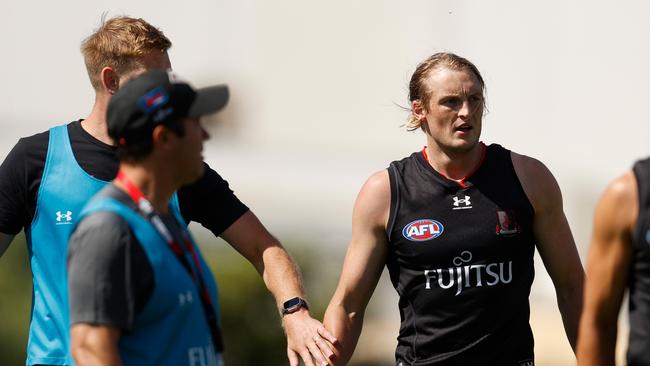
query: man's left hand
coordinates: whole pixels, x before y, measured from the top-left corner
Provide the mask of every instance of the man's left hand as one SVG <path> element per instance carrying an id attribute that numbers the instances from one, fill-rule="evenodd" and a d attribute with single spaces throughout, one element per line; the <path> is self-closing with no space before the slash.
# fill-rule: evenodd
<path id="1" fill-rule="evenodd" d="M 283 326 L 287 337 L 287 354 L 290 362 L 290 366 L 299 366 L 299 361 L 301 357 L 305 366 L 328 365 L 330 360 L 335 356 L 329 344 L 335 345 L 339 341 L 317 320 L 312 318 L 307 309 L 301 309 L 293 313 L 285 315 L 282 319 Z"/>

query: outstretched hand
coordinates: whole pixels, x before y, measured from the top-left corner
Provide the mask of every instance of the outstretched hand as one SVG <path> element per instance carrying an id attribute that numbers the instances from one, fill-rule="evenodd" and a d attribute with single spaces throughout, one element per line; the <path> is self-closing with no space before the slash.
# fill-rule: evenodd
<path id="1" fill-rule="evenodd" d="M 283 325 L 287 338 L 287 354 L 290 362 L 290 366 L 298 366 L 301 358 L 305 366 L 328 365 L 330 360 L 334 357 L 334 353 L 330 346 L 338 343 L 337 339 L 317 320 L 312 318 L 306 309 L 301 309 L 293 313 L 285 315 L 282 320 Z"/>

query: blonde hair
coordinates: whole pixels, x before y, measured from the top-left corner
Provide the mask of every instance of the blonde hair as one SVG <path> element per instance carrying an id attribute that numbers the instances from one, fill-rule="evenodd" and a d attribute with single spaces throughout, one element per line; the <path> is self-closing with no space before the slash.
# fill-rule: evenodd
<path id="1" fill-rule="evenodd" d="M 439 68 L 444 68 L 461 71 L 471 71 L 478 79 L 484 92 L 485 86 L 483 78 L 475 65 L 468 60 L 453 53 L 441 52 L 432 55 L 418 65 L 410 80 L 409 87 L 409 100 L 411 103 L 417 100 L 426 108 L 432 92 L 426 88 L 426 80 L 432 71 Z M 406 126 L 407 130 L 411 131 L 422 128 L 424 131 L 423 121 L 417 118 L 413 113 L 411 108 L 411 112 L 407 121 Z"/>
<path id="2" fill-rule="evenodd" d="M 158 29 L 140 18 L 136 19 L 124 16 L 119 16 L 103 21 L 99 28 L 82 42 L 81 49 L 92 86 L 96 91 L 101 89 L 101 70 L 105 67 L 111 67 L 119 74 L 131 72 L 143 66 L 142 61 L 143 57 L 153 51 L 165 52 L 172 46 L 171 41 Z"/>

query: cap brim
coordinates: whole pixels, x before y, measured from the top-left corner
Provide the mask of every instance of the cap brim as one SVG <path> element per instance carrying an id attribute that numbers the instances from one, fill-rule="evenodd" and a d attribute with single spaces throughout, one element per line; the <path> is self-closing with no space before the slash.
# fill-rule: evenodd
<path id="1" fill-rule="evenodd" d="M 202 88 L 196 90 L 196 97 L 188 113 L 189 117 L 197 117 L 218 112 L 225 107 L 229 99 L 229 91 L 227 85 L 218 85 L 210 87 Z"/>

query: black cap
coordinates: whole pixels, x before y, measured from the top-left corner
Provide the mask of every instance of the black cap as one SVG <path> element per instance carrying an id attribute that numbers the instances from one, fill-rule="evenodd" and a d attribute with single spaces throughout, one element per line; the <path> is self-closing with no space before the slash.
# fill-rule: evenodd
<path id="1" fill-rule="evenodd" d="M 136 143 L 151 138 L 151 133 L 156 126 L 189 117 L 196 117 L 214 113 L 222 109 L 227 104 L 229 93 L 226 85 L 218 85 L 194 90 L 189 84 L 177 80 L 175 76 L 171 71 L 161 70 L 150 70 L 129 81 L 112 96 L 107 109 L 108 135 L 121 145 Z"/>

